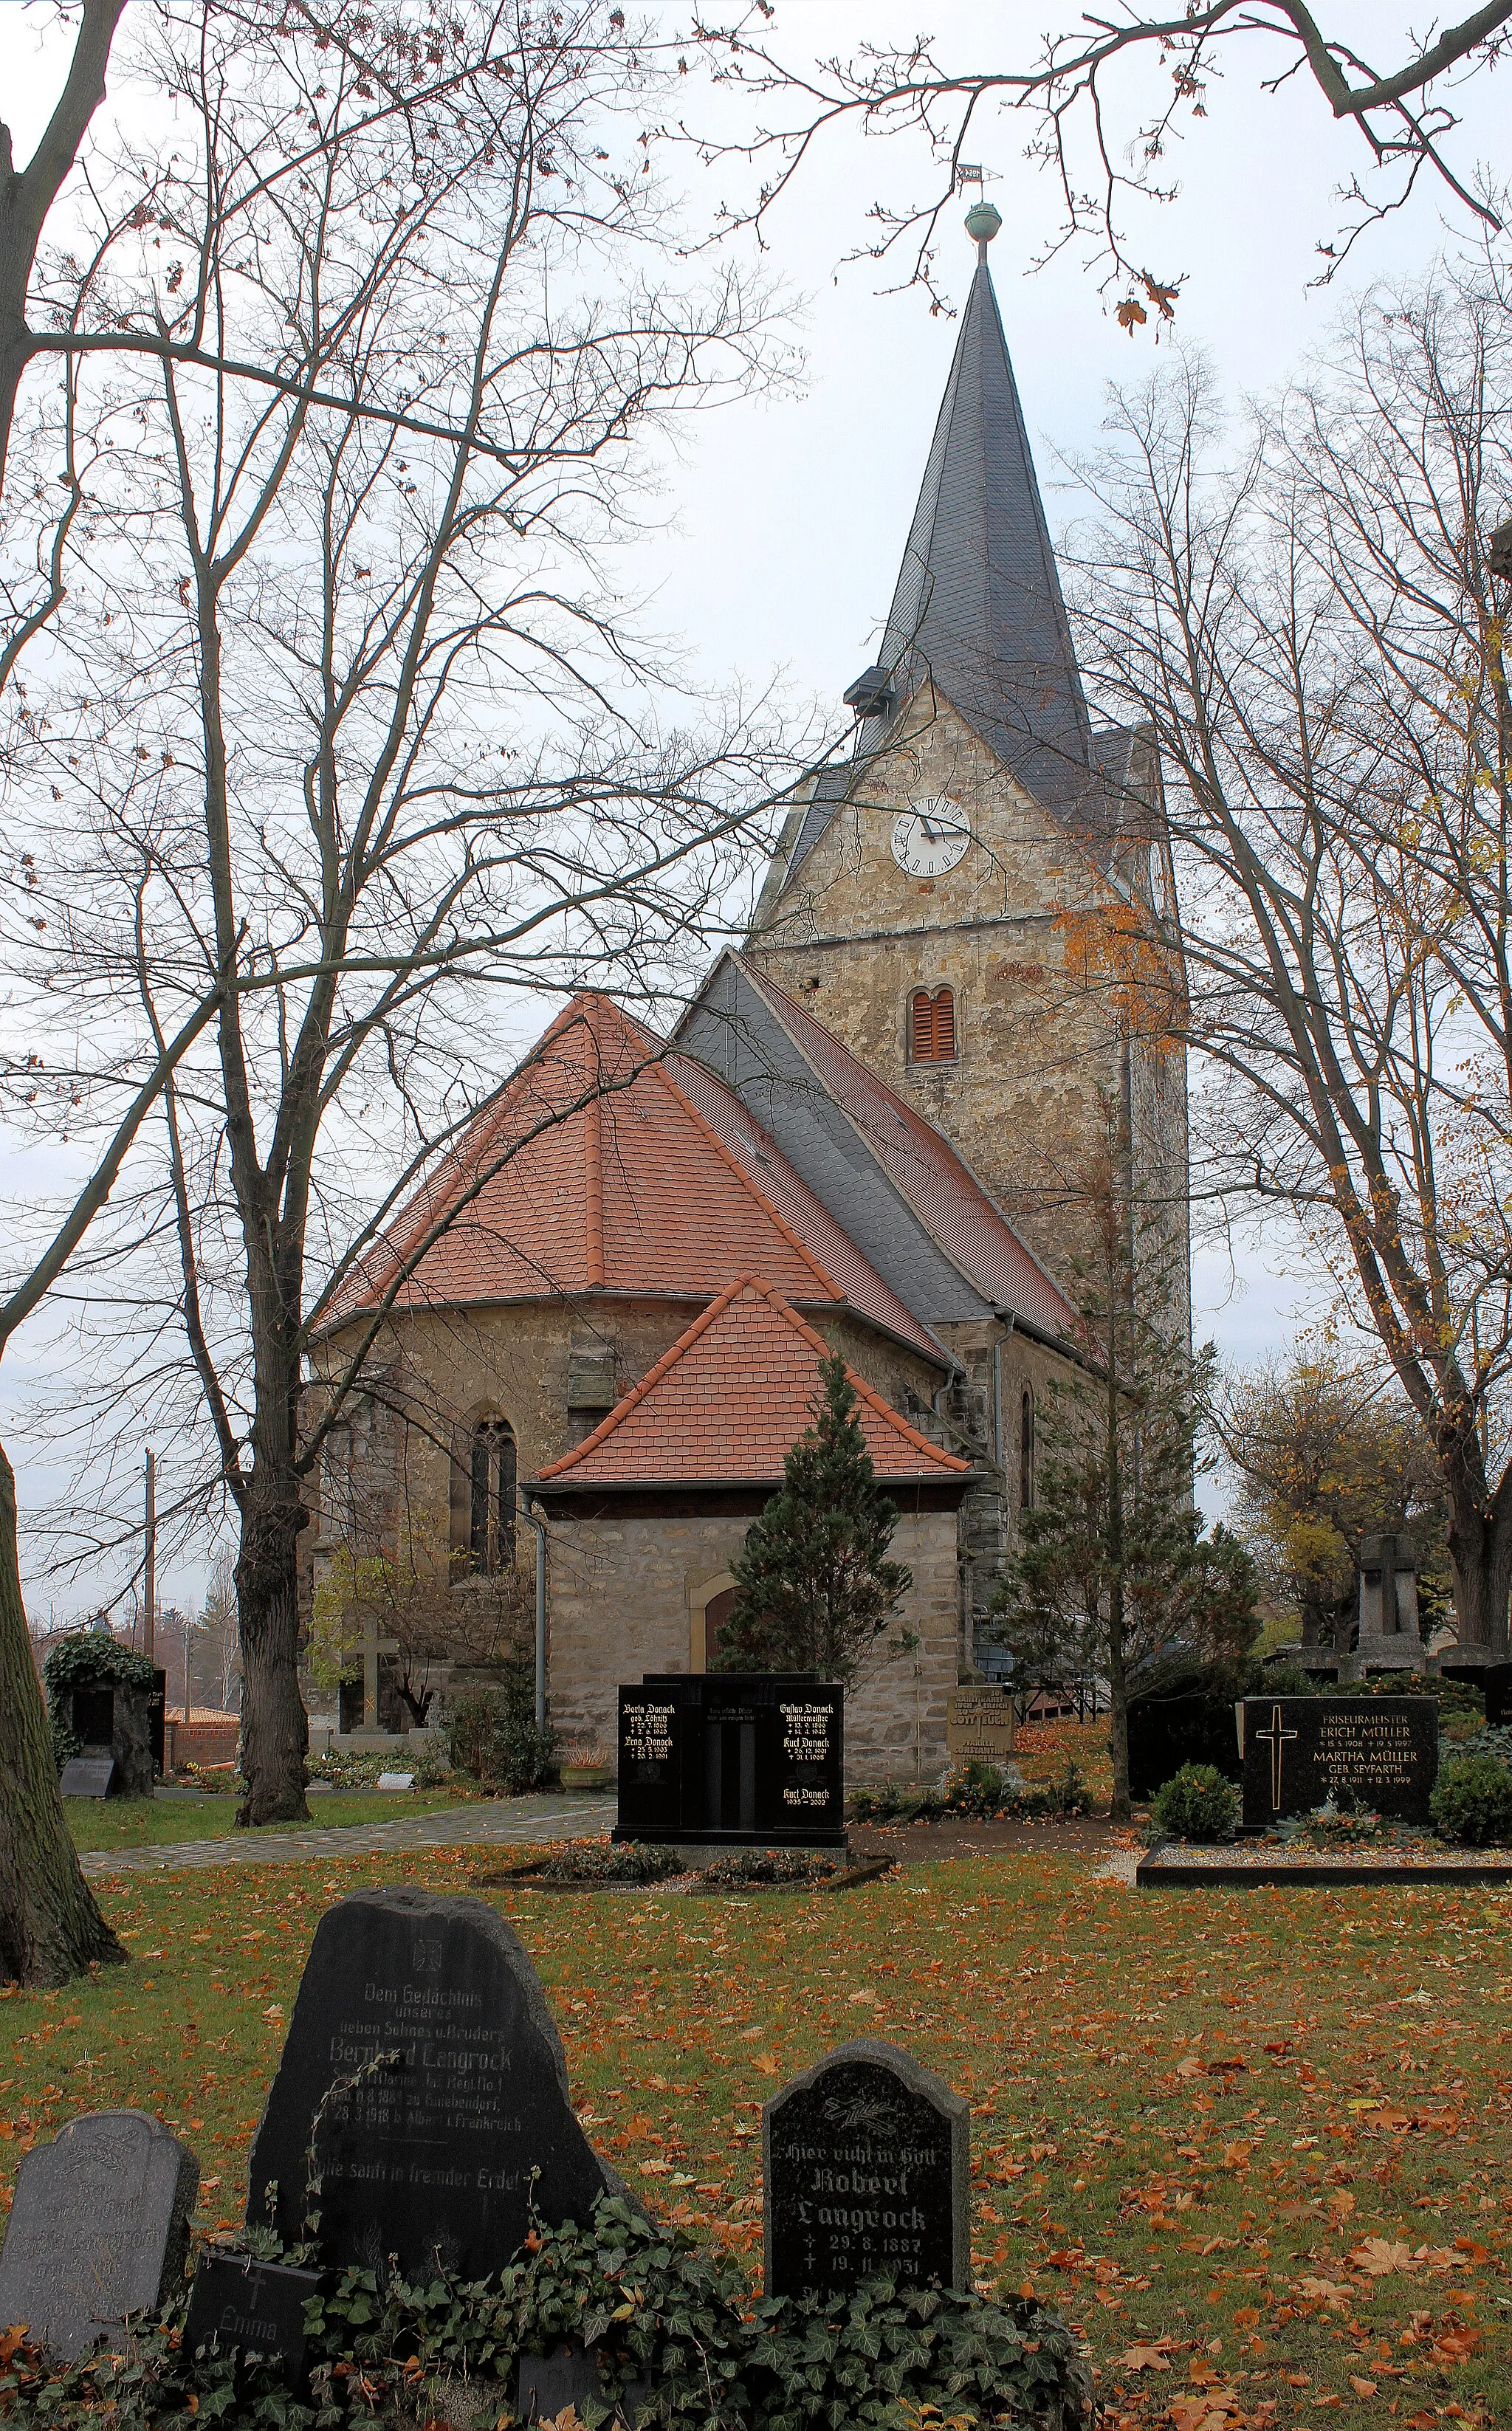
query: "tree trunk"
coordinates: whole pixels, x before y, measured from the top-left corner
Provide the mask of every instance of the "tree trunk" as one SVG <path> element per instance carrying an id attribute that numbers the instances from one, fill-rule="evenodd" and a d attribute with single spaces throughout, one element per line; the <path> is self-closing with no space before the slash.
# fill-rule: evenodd
<path id="1" fill-rule="evenodd" d="M 126 1954 L 100 1913 L 82 1873 L 64 1815 L 44 1702 L 33 1663 L 19 1576 L 15 1484 L 8 1460 L 0 1449 L 0 1976 L 27 1987 L 49 1987 L 63 1984 L 96 1963 L 124 1963 Z"/>
<path id="2" fill-rule="evenodd" d="M 1123 1512 L 1117 1316 L 1111 1305 L 1108 1319 L 1106 1394 L 1106 1448 L 1108 1488 L 1108 1618 L 1107 1638 L 1113 1784 L 1111 1817 L 1115 1822 L 1128 1822 L 1132 1815 L 1128 1748 L 1128 1702 L 1125 1660 Z"/>
<path id="3" fill-rule="evenodd" d="M 255 1471 L 245 1489 L 236 1576 L 243 1667 L 242 1720 L 243 1769 L 250 1786 L 237 1818 L 243 1826 L 303 1820 L 310 1818 L 305 1790 L 309 1728 L 297 1680 L 299 1628 L 297 1560 L 299 1535 L 308 1518 L 295 1479 L 291 1475 L 271 1479 Z"/>
<path id="4" fill-rule="evenodd" d="M 1512 1534 L 1505 1522 L 1487 1516 L 1481 1497 L 1457 1476 L 1451 1480 L 1451 1517 L 1448 1534 L 1457 1637 L 1462 1647 L 1485 1648 L 1491 1660 L 1505 1662 L 1508 1656 L 1508 1596 L 1512 1579 Z"/>

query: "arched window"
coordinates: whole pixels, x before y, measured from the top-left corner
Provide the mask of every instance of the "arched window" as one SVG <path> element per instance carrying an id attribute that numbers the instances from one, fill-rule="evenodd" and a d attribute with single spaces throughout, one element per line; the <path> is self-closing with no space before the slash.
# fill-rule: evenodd
<path id="1" fill-rule="evenodd" d="M 914 991 L 909 1003 L 909 1056 L 913 1063 L 952 1062 L 957 1054 L 954 996 L 951 987 L 942 985 L 932 994 L 924 988 Z"/>
<path id="2" fill-rule="evenodd" d="M 515 1438 L 508 1422 L 499 1417 L 480 1419 L 473 1430 L 470 1448 L 468 1550 L 473 1569 L 493 1575 L 513 1559 L 517 1461 Z"/>
<path id="3" fill-rule="evenodd" d="M 1022 1510 L 1033 1506 L 1033 1495 L 1034 1417 L 1033 1393 L 1027 1386 L 1022 1393 L 1020 1419 L 1019 1469 L 1019 1505 Z"/>

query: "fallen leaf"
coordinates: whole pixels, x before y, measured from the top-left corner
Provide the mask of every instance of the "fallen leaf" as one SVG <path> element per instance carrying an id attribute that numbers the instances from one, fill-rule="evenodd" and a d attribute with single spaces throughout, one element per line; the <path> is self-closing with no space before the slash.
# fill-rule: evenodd
<path id="1" fill-rule="evenodd" d="M 1413 2265 L 1413 2255 L 1404 2243 L 1374 2237 L 1367 2238 L 1348 2255 L 1349 2262 L 1369 2277 L 1410 2272 Z"/>
<path id="2" fill-rule="evenodd" d="M 1346 2289 L 1331 2280 L 1315 2276 L 1304 2276 L 1297 2284 L 1297 2291 L 1309 2302 L 1324 2304 L 1330 2310 L 1336 2311 L 1343 2309 L 1348 2302 L 1348 2293 Z"/>
<path id="3" fill-rule="evenodd" d="M 1374 2395 L 1379 2384 L 1374 2380 L 1352 2374 L 1349 2375 L 1352 2387 L 1357 2394 L 1363 2397 Z"/>
<path id="4" fill-rule="evenodd" d="M 1151 2371 L 1166 2372 L 1169 2370 L 1168 2350 L 1170 2342 L 1167 2340 L 1154 2344 L 1135 2344 L 1124 2352 L 1117 2360 L 1121 2367 L 1133 2371 Z"/>

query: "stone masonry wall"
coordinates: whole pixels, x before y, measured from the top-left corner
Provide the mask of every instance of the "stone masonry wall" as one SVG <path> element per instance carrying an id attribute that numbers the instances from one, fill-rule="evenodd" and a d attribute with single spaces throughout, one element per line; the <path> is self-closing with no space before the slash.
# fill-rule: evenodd
<path id="1" fill-rule="evenodd" d="M 1067 1211 L 1100 1124 L 1099 1093 L 1117 1088 L 1117 1052 L 1100 986 L 1069 976 L 1057 915 L 1110 899 L 1106 884 L 1079 842 L 1020 789 L 948 702 L 912 713 L 900 744 L 882 756 L 801 865 L 748 946 L 748 954 L 946 1134 L 1053 1273 L 1066 1282 L 1076 1232 Z M 893 819 L 914 800 L 947 796 L 966 813 L 975 839 L 955 869 L 932 880 L 907 876 L 890 851 Z M 956 994 L 957 1061 L 914 1065 L 908 1058 L 907 1004 L 914 988 L 944 985 Z M 1158 1145 L 1179 1165 L 1178 1193 L 1184 1191 L 1184 1144 L 1167 1132 Z"/>
<path id="2" fill-rule="evenodd" d="M 712 1582 L 724 1579 L 751 1522 L 743 1517 L 637 1517 L 553 1520 L 548 1535 L 548 1683 L 553 1720 L 568 1740 L 596 1740 L 613 1749 L 617 1726 L 616 1688 L 648 1671 L 688 1671 L 694 1668 L 694 1621 Z M 913 1570 L 914 1584 L 885 1633 L 891 1639 L 909 1627 L 921 1638 L 917 1658 L 872 1656 L 846 1707 L 846 1765 L 848 1781 L 915 1775 L 916 1733 L 925 1778 L 938 1773 L 946 1760 L 946 1702 L 957 1681 L 957 1523 L 953 1512 L 906 1515 L 899 1522 L 891 1551 Z"/>

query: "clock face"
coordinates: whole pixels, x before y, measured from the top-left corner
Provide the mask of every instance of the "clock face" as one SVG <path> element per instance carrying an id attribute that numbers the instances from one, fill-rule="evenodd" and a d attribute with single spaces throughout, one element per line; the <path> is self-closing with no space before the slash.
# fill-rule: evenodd
<path id="1" fill-rule="evenodd" d="M 972 838 L 969 824 L 960 805 L 946 797 L 920 800 L 894 819 L 891 834 L 891 850 L 899 866 L 911 875 L 935 877 L 954 867 L 963 858 Z"/>

